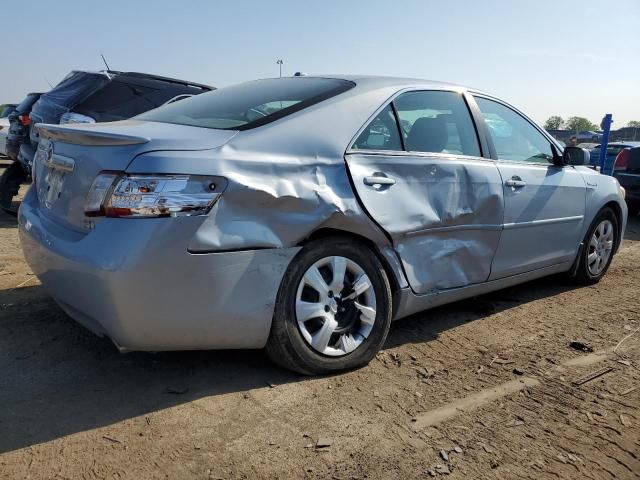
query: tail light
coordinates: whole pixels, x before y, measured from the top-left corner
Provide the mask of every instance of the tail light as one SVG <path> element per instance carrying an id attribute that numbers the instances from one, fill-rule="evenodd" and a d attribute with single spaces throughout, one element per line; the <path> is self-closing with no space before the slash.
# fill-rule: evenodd
<path id="1" fill-rule="evenodd" d="M 630 149 L 626 148 L 619 152 L 615 160 L 614 165 L 614 171 L 627 170 L 629 162 L 631 156 Z"/>
<path id="2" fill-rule="evenodd" d="M 29 126 L 31 123 L 31 117 L 28 115 L 19 115 L 18 118 L 19 123 L 23 126 Z"/>
<path id="3" fill-rule="evenodd" d="M 145 218 L 206 215 L 221 195 L 227 184 L 226 179 L 219 177 L 192 175 L 129 175 L 116 172 L 102 172 L 94 180 L 85 203 L 85 212 L 86 216 L 127 217 Z"/>

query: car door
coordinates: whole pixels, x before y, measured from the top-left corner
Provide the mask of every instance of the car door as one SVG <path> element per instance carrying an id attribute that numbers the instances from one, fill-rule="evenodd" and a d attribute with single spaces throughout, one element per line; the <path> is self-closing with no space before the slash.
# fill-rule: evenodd
<path id="1" fill-rule="evenodd" d="M 453 288 L 486 281 L 490 275 L 491 263 L 498 244 L 503 216 L 502 183 L 494 160 L 482 157 L 479 141 L 464 95 L 458 91 L 406 91 L 382 108 L 357 136 L 345 157 L 355 189 L 365 210 L 389 235 L 404 267 L 410 285 L 414 292 L 421 294 L 437 290 Z"/>
<path id="2" fill-rule="evenodd" d="M 486 123 L 489 143 L 492 154 L 498 161 L 497 165 L 503 181 L 504 215 L 503 230 L 493 264 L 490 279 L 496 279 L 566 262 L 574 262 L 583 229 L 586 198 L 586 187 L 582 176 L 573 166 L 557 166 L 553 164 L 554 150 L 549 139 L 525 117 L 502 102 L 482 96 L 474 96 L 475 100 Z"/>

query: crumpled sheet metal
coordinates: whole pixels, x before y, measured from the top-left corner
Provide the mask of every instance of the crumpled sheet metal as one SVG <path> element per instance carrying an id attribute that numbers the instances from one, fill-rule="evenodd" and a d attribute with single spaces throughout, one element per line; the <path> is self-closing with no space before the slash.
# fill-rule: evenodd
<path id="1" fill-rule="evenodd" d="M 372 241 L 394 272 L 398 285 L 403 288 L 408 286 L 399 261 L 392 249 L 390 239 L 363 211 L 354 193 L 343 160 L 320 154 L 303 160 L 283 154 L 274 155 L 261 152 L 251 154 L 233 145 L 235 138 L 220 149 L 196 151 L 160 151 L 141 154 L 129 166 L 127 171 L 150 173 L 176 171 L 186 174 L 212 175 L 227 178 L 227 188 L 188 244 L 188 251 L 195 253 L 230 251 L 266 248 L 286 248 L 298 245 L 316 231 L 325 228 L 354 233 Z"/>
<path id="2" fill-rule="evenodd" d="M 490 274 L 493 256 L 500 238 L 503 210 L 502 181 L 498 170 L 493 162 L 452 157 L 418 156 L 401 160 L 392 156 L 373 159 L 369 156 L 354 154 L 347 157 L 354 179 L 363 178 L 377 168 L 397 182 L 393 187 L 382 194 L 355 180 L 355 185 L 368 211 L 389 233 L 403 264 L 410 286 L 417 293 L 453 288 L 486 281 Z"/>
<path id="3" fill-rule="evenodd" d="M 128 171 L 153 173 L 159 171 L 224 176 L 229 182 L 224 193 L 195 236 L 188 248 L 192 251 L 214 251 L 259 248 L 278 248 L 296 245 L 320 228 L 335 228 L 362 235 L 381 246 L 390 244 L 388 237 L 362 210 L 351 185 L 344 159 L 345 149 L 355 134 L 371 115 L 397 88 L 375 89 L 364 102 L 358 95 L 333 98 L 262 127 L 240 132 L 218 148 L 199 151 L 153 151 L 139 156 L 128 166 Z M 208 129 L 200 129 L 207 136 Z"/>

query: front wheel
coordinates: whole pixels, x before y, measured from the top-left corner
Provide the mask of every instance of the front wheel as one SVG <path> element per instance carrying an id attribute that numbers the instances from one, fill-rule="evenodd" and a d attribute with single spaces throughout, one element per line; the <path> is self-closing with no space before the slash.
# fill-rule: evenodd
<path id="1" fill-rule="evenodd" d="M 329 373 L 363 366 L 371 360 L 384 344 L 391 322 L 391 288 L 383 267 L 376 255 L 365 246 L 349 239 L 335 237 L 314 241 L 308 244 L 296 255 L 284 276 L 278 293 L 271 330 L 266 349 L 269 356 L 274 362 L 286 368 L 308 375 Z"/>
<path id="2" fill-rule="evenodd" d="M 610 208 L 603 208 L 598 214 L 588 230 L 584 240 L 583 247 L 578 267 L 576 273 L 576 280 L 581 283 L 586 284 L 593 284 L 599 282 L 607 271 L 613 258 L 613 253 L 618 241 L 619 230 L 617 217 Z"/>

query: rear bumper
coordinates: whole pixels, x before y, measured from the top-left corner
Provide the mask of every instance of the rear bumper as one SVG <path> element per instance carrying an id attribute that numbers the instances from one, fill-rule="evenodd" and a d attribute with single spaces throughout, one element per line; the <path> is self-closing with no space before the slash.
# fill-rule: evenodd
<path id="1" fill-rule="evenodd" d="M 299 248 L 261 250 L 193 255 L 187 252 L 188 242 L 200 225 L 203 217 L 151 219 L 104 219 L 87 235 L 73 233 L 48 220 L 39 210 L 34 194 L 31 189 L 22 204 L 19 215 L 19 228 L 23 251 L 30 266 L 48 292 L 72 318 L 98 334 L 109 336 L 121 349 L 147 351 L 232 348 L 262 348 L 267 341 L 277 292 L 284 272 Z"/>

